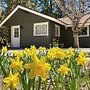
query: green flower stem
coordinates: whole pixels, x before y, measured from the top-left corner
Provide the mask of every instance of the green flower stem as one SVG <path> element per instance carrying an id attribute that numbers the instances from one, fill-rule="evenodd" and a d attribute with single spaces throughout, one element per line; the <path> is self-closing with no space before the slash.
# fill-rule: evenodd
<path id="1" fill-rule="evenodd" d="M 56 76 L 55 79 L 55 86 L 56 84 L 55 90 L 59 90 L 59 85 L 58 80 L 58 76 Z"/>
<path id="2" fill-rule="evenodd" d="M 5 77 L 9 76 L 8 75 L 6 71 L 2 65 L 0 62 L 0 64 L 1 68 Z"/>
<path id="3" fill-rule="evenodd" d="M 90 90 L 90 88 L 89 77 L 88 71 L 85 69 L 85 78 L 86 84 L 88 88 L 88 90 Z"/>
<path id="4" fill-rule="evenodd" d="M 34 90 L 34 81 L 36 80 L 32 79 L 34 80 L 30 79 L 29 78 L 28 85 L 27 84 L 28 88 L 27 90 L 31 90 L 32 87 L 32 90 Z"/>
<path id="5" fill-rule="evenodd" d="M 47 81 L 48 80 L 44 81 L 44 90 L 48 89 L 47 88 Z"/>
<path id="6" fill-rule="evenodd" d="M 65 90 L 65 76 L 63 76 L 65 75 L 61 76 L 61 86 L 62 90 Z"/>
<path id="7" fill-rule="evenodd" d="M 21 73 L 21 78 L 22 86 L 24 90 L 28 90 L 27 87 L 27 85 L 24 79 L 24 75 L 22 74 Z"/>
<path id="8" fill-rule="evenodd" d="M 38 89 L 39 90 L 40 90 L 41 84 L 41 78 L 39 77 Z"/>
<path id="9" fill-rule="evenodd" d="M 50 82 L 48 88 L 47 86 L 47 90 L 51 90 L 50 89 L 51 84 L 54 88 L 55 90 L 55 86 L 52 78 L 52 74 L 53 73 L 49 72 L 50 78 Z"/>
<path id="10" fill-rule="evenodd" d="M 35 86 L 35 77 L 33 80 L 33 86 L 32 90 L 34 90 Z M 30 90 L 30 89 L 29 88 L 29 90 Z"/>

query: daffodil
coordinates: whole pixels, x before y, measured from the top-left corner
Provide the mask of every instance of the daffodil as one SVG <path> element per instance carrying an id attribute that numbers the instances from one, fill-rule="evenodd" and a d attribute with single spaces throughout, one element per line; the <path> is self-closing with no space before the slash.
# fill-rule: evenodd
<path id="1" fill-rule="evenodd" d="M 34 54 L 37 54 L 37 50 L 35 46 L 33 46 L 35 45 L 31 46 L 31 48 L 25 48 L 24 53 L 26 56 L 30 56 Z"/>
<path id="2" fill-rule="evenodd" d="M 22 58 L 24 56 L 23 51 L 13 51 L 12 54 L 13 52 L 13 56 L 19 57 Z"/>
<path id="3" fill-rule="evenodd" d="M 67 66 L 67 64 L 64 64 L 63 66 L 62 64 L 58 70 L 61 74 L 66 74 L 67 75 L 70 70 Z"/>
<path id="4" fill-rule="evenodd" d="M 56 48 L 54 47 L 49 50 L 48 51 L 47 55 L 50 60 L 54 60 L 56 56 Z"/>
<path id="5" fill-rule="evenodd" d="M 19 74 L 18 73 L 12 74 L 11 70 L 9 76 L 3 79 L 4 84 L 5 82 L 5 87 L 6 89 L 10 87 L 12 88 L 12 90 L 16 88 L 19 84 L 19 80 L 18 76 Z"/>
<path id="6" fill-rule="evenodd" d="M 2 52 L 2 54 L 7 52 L 7 46 L 1 48 L 3 49 L 1 50 Z"/>
<path id="7" fill-rule="evenodd" d="M 89 55 L 85 52 L 80 51 L 78 54 L 78 57 L 87 57 Z"/>
<path id="8" fill-rule="evenodd" d="M 79 57 L 76 59 L 77 65 L 81 65 L 84 66 L 89 60 L 87 58 L 83 57 Z"/>
<path id="9" fill-rule="evenodd" d="M 63 60 L 66 55 L 64 51 L 62 49 L 58 48 L 56 48 L 56 53 L 55 58 L 58 59 L 62 59 Z"/>
<path id="10" fill-rule="evenodd" d="M 52 48 L 48 51 L 47 55 L 50 60 L 59 59 L 64 59 L 64 58 L 66 55 L 64 51 L 62 49 L 53 47 L 54 48 Z"/>
<path id="11" fill-rule="evenodd" d="M 29 48 L 25 48 L 24 53 L 26 56 L 31 56 L 31 52 Z"/>
<path id="12" fill-rule="evenodd" d="M 30 49 L 32 53 L 32 54 L 36 54 L 37 52 L 37 50 L 34 44 L 33 47 L 32 45 Z"/>
<path id="13" fill-rule="evenodd" d="M 38 48 L 38 50 L 46 50 L 46 48 L 41 46 L 41 47 Z"/>
<path id="14" fill-rule="evenodd" d="M 15 70 L 22 70 L 22 67 L 23 61 L 19 60 L 21 59 L 17 57 L 16 58 L 11 60 L 11 66 L 10 64 L 11 68 L 13 68 Z"/>
<path id="15" fill-rule="evenodd" d="M 66 52 L 66 57 L 70 58 L 75 55 L 74 50 L 72 48 L 68 48 L 68 50 Z"/>
<path id="16" fill-rule="evenodd" d="M 34 53 L 31 58 L 32 58 L 33 62 L 26 64 L 25 63 L 25 68 L 28 69 L 30 69 L 29 76 L 30 79 L 32 79 L 37 76 L 40 76 L 42 80 L 46 80 L 46 74 L 50 69 L 50 64 L 46 63 L 46 62 L 45 58 L 42 57 L 39 61 L 39 59 Z"/>

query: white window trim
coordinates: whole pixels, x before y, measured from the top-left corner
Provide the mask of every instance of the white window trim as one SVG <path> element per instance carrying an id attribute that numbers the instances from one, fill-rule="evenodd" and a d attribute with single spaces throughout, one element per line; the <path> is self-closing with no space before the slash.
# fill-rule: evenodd
<path id="1" fill-rule="evenodd" d="M 78 37 L 89 37 L 89 25 L 87 26 L 83 26 L 86 27 L 87 27 L 87 35 L 78 35 Z"/>
<path id="2" fill-rule="evenodd" d="M 33 34 L 35 36 L 48 36 L 49 33 L 48 28 L 49 30 L 48 22 L 45 22 L 41 23 L 34 23 L 34 27 Z M 45 34 L 41 34 L 37 35 L 36 32 L 35 26 L 36 27 L 38 25 L 45 25 L 46 23 L 47 27 L 47 33 Z"/>
<path id="3" fill-rule="evenodd" d="M 59 34 L 57 36 L 55 33 L 55 37 L 60 37 L 60 26 L 56 24 L 55 23 L 55 28 L 58 27 L 59 27 Z M 56 31 L 55 30 L 55 32 L 56 32 Z"/>

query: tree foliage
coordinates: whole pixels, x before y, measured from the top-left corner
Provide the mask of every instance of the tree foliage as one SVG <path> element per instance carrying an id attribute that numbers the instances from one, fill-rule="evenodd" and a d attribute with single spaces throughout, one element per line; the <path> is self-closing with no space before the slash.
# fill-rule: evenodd
<path id="1" fill-rule="evenodd" d="M 61 15 L 61 14 L 60 10 L 58 10 L 56 5 L 55 4 L 55 0 L 3 0 L 2 3 L 3 1 L 2 5 L 4 9 L 5 8 L 6 11 L 4 15 L 7 16 L 9 13 L 10 15 L 10 13 L 17 5 L 21 5 L 27 7 L 31 9 L 45 14 L 53 17 L 60 17 Z M 5 5 L 6 4 L 8 5 Z"/>

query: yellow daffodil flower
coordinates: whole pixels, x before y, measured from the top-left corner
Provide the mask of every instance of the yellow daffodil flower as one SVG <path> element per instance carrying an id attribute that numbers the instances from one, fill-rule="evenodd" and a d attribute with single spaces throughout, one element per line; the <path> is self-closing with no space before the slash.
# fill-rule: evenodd
<path id="1" fill-rule="evenodd" d="M 61 74 L 66 74 L 67 75 L 70 70 L 67 66 L 67 64 L 64 64 L 63 66 L 62 64 L 58 70 Z"/>
<path id="2" fill-rule="evenodd" d="M 81 65 L 84 66 L 89 60 L 87 58 L 83 57 L 79 57 L 76 59 L 77 65 Z"/>
<path id="3" fill-rule="evenodd" d="M 52 48 L 49 50 L 48 51 L 47 55 L 50 60 L 54 60 L 56 56 L 56 48 L 52 47 L 54 48 Z"/>
<path id="4" fill-rule="evenodd" d="M 3 49 L 1 50 L 2 52 L 2 54 L 7 52 L 7 46 L 1 48 Z"/>
<path id="5" fill-rule="evenodd" d="M 31 46 L 31 48 L 25 48 L 24 53 L 26 56 L 30 56 L 34 54 L 37 54 L 37 50 L 35 46 L 33 46 L 35 45 Z"/>
<path id="6" fill-rule="evenodd" d="M 11 68 L 13 68 L 15 70 L 23 70 L 22 66 L 23 62 L 24 61 L 20 61 L 20 58 L 16 57 L 17 58 L 13 59 L 12 58 L 11 65 L 10 64 Z"/>
<path id="7" fill-rule="evenodd" d="M 23 51 L 13 51 L 12 54 L 13 52 L 13 56 L 19 57 L 22 58 L 24 56 Z"/>
<path id="8" fill-rule="evenodd" d="M 47 55 L 50 60 L 59 59 L 64 59 L 65 55 L 66 56 L 64 51 L 62 49 L 53 47 L 54 48 L 52 48 L 49 50 Z"/>
<path id="9" fill-rule="evenodd" d="M 45 58 L 42 57 L 39 61 L 39 59 L 34 53 L 31 58 L 32 58 L 33 62 L 29 63 L 30 64 L 25 64 L 25 68 L 28 69 L 30 69 L 29 76 L 30 79 L 32 79 L 37 76 L 40 76 L 42 80 L 46 80 L 46 74 L 48 70 L 49 72 L 50 68 L 50 64 L 46 63 L 45 60 L 46 62 Z"/>
<path id="10" fill-rule="evenodd" d="M 75 55 L 74 50 L 72 48 L 68 48 L 68 50 L 66 52 L 66 57 L 70 58 Z"/>
<path id="11" fill-rule="evenodd" d="M 41 47 L 38 48 L 38 50 L 46 50 L 46 48 L 41 46 Z"/>
<path id="12" fill-rule="evenodd" d="M 66 56 L 64 51 L 62 49 L 58 48 L 56 48 L 56 53 L 55 58 L 58 59 L 62 59 L 63 60 L 65 56 Z"/>
<path id="13" fill-rule="evenodd" d="M 9 76 L 3 79 L 4 84 L 5 82 L 5 87 L 6 89 L 10 87 L 13 89 L 15 89 L 19 84 L 19 80 L 18 76 L 19 74 L 18 73 L 12 74 L 11 70 Z"/>
<path id="14" fill-rule="evenodd" d="M 89 55 L 85 52 L 80 51 L 78 54 L 79 54 L 78 57 L 87 57 Z"/>

